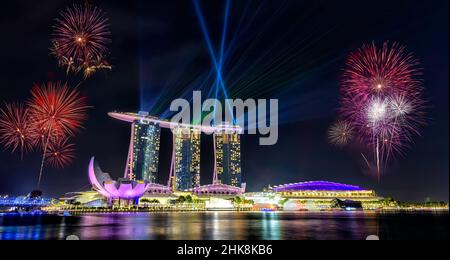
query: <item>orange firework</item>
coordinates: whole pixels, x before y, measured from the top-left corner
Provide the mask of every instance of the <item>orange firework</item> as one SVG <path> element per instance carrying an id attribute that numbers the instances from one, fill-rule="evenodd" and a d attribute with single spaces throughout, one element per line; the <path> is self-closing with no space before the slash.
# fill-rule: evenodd
<path id="1" fill-rule="evenodd" d="M 85 79 L 89 77 L 96 72 L 103 69 L 112 69 L 112 67 L 106 60 L 99 58 L 96 60 L 95 60 L 88 65 L 84 68 L 84 72 L 83 74 Z"/>
<path id="2" fill-rule="evenodd" d="M 5 104 L 5 108 L 0 110 L 0 142 L 4 145 L 5 149 L 10 149 L 14 152 L 19 149 L 21 150 L 21 157 L 23 160 L 23 153 L 28 151 L 32 149 L 32 133 L 33 129 L 29 119 L 29 110 L 25 108 L 23 104 L 15 103 Z"/>
<path id="3" fill-rule="evenodd" d="M 103 11 L 86 3 L 83 7 L 76 5 L 61 12 L 60 18 L 56 19 L 56 24 L 54 27 L 52 43 L 53 45 L 51 50 L 53 55 L 57 58 L 60 66 L 67 68 L 67 73 L 71 72 L 76 73 L 84 71 L 90 67 L 98 65 L 97 61 L 104 59 L 108 51 L 107 45 L 110 41 L 109 37 L 110 35 L 108 20 Z"/>

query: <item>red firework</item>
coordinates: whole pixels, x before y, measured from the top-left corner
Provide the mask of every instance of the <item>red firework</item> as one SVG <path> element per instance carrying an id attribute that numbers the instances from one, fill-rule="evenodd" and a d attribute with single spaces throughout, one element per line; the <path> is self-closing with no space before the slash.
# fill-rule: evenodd
<path id="1" fill-rule="evenodd" d="M 65 136 L 62 132 L 58 131 L 54 131 L 51 133 L 44 127 L 39 127 L 36 123 L 31 134 L 31 140 L 33 148 L 37 151 L 42 152 L 43 152 L 47 143 L 57 142 L 65 138 Z"/>
<path id="2" fill-rule="evenodd" d="M 54 142 L 49 143 L 47 151 L 45 155 L 45 160 L 47 164 L 53 167 L 58 168 L 63 168 L 69 165 L 75 158 L 75 148 L 74 144 L 70 143 L 68 137 L 60 141 Z"/>
<path id="3" fill-rule="evenodd" d="M 10 104 L 6 104 L 4 109 L 0 109 L 0 142 L 4 145 L 5 149 L 11 149 L 14 153 L 17 149 L 21 149 L 21 156 L 23 159 L 23 153 L 28 151 L 32 149 L 32 134 L 33 130 L 29 118 L 29 110 L 25 108 L 23 104 L 15 103 Z"/>
<path id="4" fill-rule="evenodd" d="M 418 67 L 419 63 L 411 53 L 405 52 L 405 48 L 396 43 L 391 45 L 384 43 L 382 48 L 378 48 L 373 42 L 372 44 L 366 45 L 351 54 L 347 60 L 342 83 L 342 112 L 345 117 L 349 118 L 354 122 L 360 122 L 364 123 L 364 118 L 361 118 L 361 112 L 373 97 L 382 98 L 396 96 L 415 97 L 419 96 L 422 90 L 421 81 L 416 78 L 422 74 Z"/>
<path id="5" fill-rule="evenodd" d="M 345 94 L 353 94 L 360 98 L 368 98 L 372 95 L 386 95 L 399 94 L 412 91 L 411 89 L 415 90 L 421 82 L 416 78 L 421 74 L 418 68 L 419 63 L 414 57 L 412 53 L 405 52 L 405 47 L 395 43 L 390 46 L 386 41 L 380 49 L 373 43 L 369 45 L 363 45 L 363 47 L 350 54 L 346 63 L 347 67 L 344 73 L 344 77 L 342 83 Z"/>
<path id="6" fill-rule="evenodd" d="M 49 149 L 57 150 L 50 147 L 59 147 L 66 144 L 68 135 L 73 135 L 82 128 L 83 122 L 86 118 L 86 113 L 88 108 L 85 97 L 82 97 L 76 89 L 70 89 L 67 84 L 49 82 L 47 85 L 36 85 L 32 88 L 31 97 L 27 103 L 30 109 L 30 116 L 34 129 L 37 129 L 36 134 L 35 144 L 42 148 L 43 152 L 43 156 L 38 183 L 38 187 L 40 187 L 44 164 L 47 158 L 53 158 L 48 160 L 54 160 L 52 164 L 57 165 L 67 161 L 67 156 L 54 158 L 58 153 L 51 155 Z"/>
<path id="7" fill-rule="evenodd" d="M 87 109 L 89 108 L 86 103 L 86 99 L 75 89 L 70 89 L 67 84 L 64 84 L 60 82 L 50 82 L 46 85 L 36 85 L 32 88 L 31 97 L 27 103 L 30 108 L 30 117 L 39 136 L 44 136 L 52 138 L 62 137 L 68 135 L 73 135 L 82 128 L 83 122 L 86 118 Z"/>
<path id="8" fill-rule="evenodd" d="M 56 24 L 54 27 L 52 43 L 53 42 L 52 53 L 58 60 L 61 67 L 67 67 L 67 72 L 74 72 L 85 71 L 88 67 L 97 66 L 97 60 L 103 60 L 108 50 L 107 45 L 110 41 L 109 37 L 110 35 L 108 20 L 102 10 L 87 4 L 83 6 L 75 5 L 60 13 L 60 18 L 56 19 Z"/>

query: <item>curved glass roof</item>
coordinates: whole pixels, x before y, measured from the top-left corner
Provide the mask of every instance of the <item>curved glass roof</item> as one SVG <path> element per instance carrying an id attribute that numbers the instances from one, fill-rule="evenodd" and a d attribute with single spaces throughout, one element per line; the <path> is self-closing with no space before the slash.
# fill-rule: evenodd
<path id="1" fill-rule="evenodd" d="M 283 185 L 277 186 L 273 188 L 275 192 L 290 191 L 359 191 L 364 190 L 358 186 L 336 183 L 324 181 L 314 181 L 312 182 L 303 182 Z"/>

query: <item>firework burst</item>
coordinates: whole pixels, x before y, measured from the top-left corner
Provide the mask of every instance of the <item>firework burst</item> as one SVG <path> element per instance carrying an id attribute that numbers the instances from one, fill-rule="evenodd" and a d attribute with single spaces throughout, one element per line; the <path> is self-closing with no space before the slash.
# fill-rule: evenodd
<path id="1" fill-rule="evenodd" d="M 82 6 L 75 5 L 60 13 L 60 18 L 56 19 L 56 24 L 54 27 L 52 43 L 53 45 L 51 49 L 52 53 L 58 60 L 60 66 L 67 68 L 67 73 L 71 72 L 76 73 L 83 71 L 91 67 L 99 65 L 97 61 L 105 58 L 108 50 L 107 45 L 110 41 L 109 37 L 110 35 L 108 20 L 102 10 L 92 6 L 89 3 Z M 104 69 L 110 67 L 101 67 Z"/>
<path id="2" fill-rule="evenodd" d="M 30 108 L 30 117 L 34 128 L 38 130 L 36 135 L 35 144 L 41 146 L 43 151 L 43 156 L 38 184 L 39 188 L 45 160 L 48 154 L 49 145 L 62 142 L 67 139 L 64 137 L 73 135 L 82 128 L 86 115 L 88 107 L 85 100 L 76 89 L 71 89 L 65 84 L 51 82 L 45 85 L 35 85 L 31 92 L 31 98 L 27 103 Z"/>
<path id="3" fill-rule="evenodd" d="M 354 130 L 352 125 L 345 121 L 339 121 L 332 125 L 329 130 L 328 135 L 329 141 L 333 144 L 337 146 L 343 146 L 347 144 L 353 138 L 354 134 Z"/>
<path id="4" fill-rule="evenodd" d="M 88 107 L 85 98 L 75 89 L 70 89 L 67 84 L 64 84 L 60 82 L 50 82 L 45 85 L 36 85 L 32 88 L 31 97 L 27 103 L 30 108 L 30 117 L 37 129 L 40 129 L 45 136 L 58 136 L 73 135 L 82 128 L 84 119 L 85 120 Z"/>
<path id="5" fill-rule="evenodd" d="M 58 168 L 63 168 L 70 164 L 75 158 L 75 145 L 69 142 L 69 138 L 66 138 L 59 141 L 54 142 L 50 142 L 47 150 L 45 156 L 45 160 L 47 164 L 53 167 Z"/>
<path id="6" fill-rule="evenodd" d="M 374 96 L 391 96 L 395 94 L 416 93 L 421 91 L 421 82 L 416 78 L 421 75 L 421 71 L 418 67 L 419 63 L 414 57 L 413 54 L 405 52 L 405 48 L 396 43 L 391 45 L 384 43 L 381 49 L 373 43 L 369 45 L 365 45 L 350 55 L 346 63 L 346 68 L 342 82 L 342 90 L 344 97 L 350 97 L 354 100 L 365 102 L 369 100 Z"/>
<path id="7" fill-rule="evenodd" d="M 377 165 L 378 177 L 380 176 L 382 167 L 395 154 L 402 153 L 413 141 L 413 137 L 420 134 L 420 128 L 425 122 L 425 115 L 424 111 L 425 103 L 422 97 L 422 85 L 419 79 L 421 71 L 418 67 L 419 63 L 411 53 L 404 52 L 406 48 L 395 43 L 391 45 L 385 42 L 380 49 L 374 43 L 364 46 L 350 55 L 347 61 L 342 83 L 341 116 L 354 127 L 359 136 L 374 152 L 374 159 Z"/>
<path id="8" fill-rule="evenodd" d="M 43 152 L 48 141 L 48 143 L 50 143 L 57 142 L 65 138 L 65 136 L 62 132 L 58 131 L 54 131 L 50 132 L 48 129 L 44 128 L 40 128 L 35 124 L 34 123 L 35 126 L 32 131 L 30 135 L 31 135 L 31 142 L 33 147 L 35 151 Z"/>
<path id="9" fill-rule="evenodd" d="M 21 153 L 21 157 L 23 160 L 23 153 L 28 151 L 32 149 L 32 134 L 33 130 L 29 118 L 29 111 L 23 104 L 15 103 L 5 104 L 5 108 L 0 110 L 0 142 L 4 145 L 5 149 L 10 149 L 14 152 L 20 148 Z"/>

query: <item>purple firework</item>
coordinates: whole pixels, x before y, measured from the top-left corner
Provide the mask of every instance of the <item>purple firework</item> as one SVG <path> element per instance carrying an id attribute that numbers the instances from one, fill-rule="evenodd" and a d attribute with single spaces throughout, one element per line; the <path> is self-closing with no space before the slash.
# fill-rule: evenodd
<path id="1" fill-rule="evenodd" d="M 341 94 L 341 116 L 354 127 L 358 134 L 360 140 L 367 144 L 374 152 L 374 159 L 380 176 L 382 166 L 394 155 L 398 153 L 403 153 L 404 149 L 412 143 L 415 136 L 420 134 L 420 128 L 425 122 L 425 102 L 422 96 L 422 81 L 418 78 L 421 74 L 418 62 L 411 53 L 406 53 L 404 47 L 395 43 L 391 45 L 385 42 L 380 49 L 374 43 L 364 46 L 353 53 L 351 53 L 347 61 L 342 82 Z"/>

